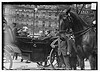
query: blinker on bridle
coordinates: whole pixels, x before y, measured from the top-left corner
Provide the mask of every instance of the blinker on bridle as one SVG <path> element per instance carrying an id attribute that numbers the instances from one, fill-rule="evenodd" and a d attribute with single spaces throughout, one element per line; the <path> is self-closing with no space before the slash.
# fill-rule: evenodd
<path id="1" fill-rule="evenodd" d="M 63 20 L 69 19 L 68 20 L 68 22 L 71 23 L 72 21 L 72 16 L 71 18 L 70 13 L 67 14 L 69 15 L 64 15 Z"/>

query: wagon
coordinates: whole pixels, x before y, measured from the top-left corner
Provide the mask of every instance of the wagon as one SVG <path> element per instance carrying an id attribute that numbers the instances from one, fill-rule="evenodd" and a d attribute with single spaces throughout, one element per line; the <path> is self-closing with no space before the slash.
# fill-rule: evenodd
<path id="1" fill-rule="evenodd" d="M 47 56 L 48 57 L 50 52 L 52 48 L 51 49 L 49 41 L 34 39 L 33 39 L 25 37 L 24 38 L 22 37 L 17 37 L 17 41 L 18 41 L 16 44 L 20 49 L 22 53 L 23 58 L 25 58 L 31 61 L 36 62 L 39 64 L 39 62 L 44 62 L 47 60 Z"/>
<path id="2" fill-rule="evenodd" d="M 56 55 L 54 51 L 56 50 L 52 49 L 50 45 L 53 40 L 53 39 L 48 38 L 48 39 L 41 40 L 33 38 L 23 37 L 16 36 L 16 41 L 13 42 L 14 45 L 10 49 L 13 49 L 14 46 L 18 47 L 20 49 L 21 53 L 20 54 L 23 59 L 29 60 L 33 62 L 35 62 L 39 65 L 46 66 L 44 65 L 49 66 L 53 67 L 53 63 L 56 57 Z M 5 45 L 4 51 L 4 55 L 3 59 L 5 59 L 2 61 L 6 61 L 5 60 L 9 62 L 8 68 L 6 68 L 6 65 L 4 65 L 2 66 L 6 69 L 12 69 L 13 63 L 12 54 L 13 56 L 15 52 L 16 53 L 14 50 L 11 52 L 9 52 L 9 49 L 8 50 L 7 45 Z M 46 64 L 43 64 L 44 61 Z M 13 38 L 13 33 L 12 36 Z"/>

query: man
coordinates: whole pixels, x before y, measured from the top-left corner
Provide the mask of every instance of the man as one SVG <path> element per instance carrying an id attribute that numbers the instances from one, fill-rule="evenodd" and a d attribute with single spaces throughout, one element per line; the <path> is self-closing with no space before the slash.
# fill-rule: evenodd
<path id="1" fill-rule="evenodd" d="M 55 43 L 58 42 L 58 54 L 60 61 L 60 63 L 59 63 L 62 68 L 62 64 L 66 65 L 65 66 L 65 69 L 70 69 L 69 58 L 69 50 L 67 48 L 68 38 L 69 40 L 68 35 L 67 37 L 65 31 L 61 31 L 59 34 L 58 39 L 54 40 L 51 44 L 51 47 L 54 48 L 56 47 Z"/>
<path id="2" fill-rule="evenodd" d="M 21 36 L 23 37 L 27 37 L 29 33 L 28 32 L 28 27 L 26 26 L 25 25 L 22 29 Z"/>
<path id="3" fill-rule="evenodd" d="M 47 37 L 51 37 L 51 31 L 49 29 L 47 32 L 47 36 L 46 34 Z"/>
<path id="4" fill-rule="evenodd" d="M 14 37 L 15 37 L 15 41 L 16 41 L 17 31 L 17 24 L 15 23 L 12 24 L 12 29 Z"/>

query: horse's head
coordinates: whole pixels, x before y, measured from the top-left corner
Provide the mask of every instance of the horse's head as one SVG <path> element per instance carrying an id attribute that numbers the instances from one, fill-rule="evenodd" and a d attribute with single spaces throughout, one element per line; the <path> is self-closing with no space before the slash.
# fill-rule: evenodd
<path id="1" fill-rule="evenodd" d="M 88 28 L 88 26 L 84 20 L 76 13 L 72 11 L 69 11 L 72 9 L 70 8 L 66 11 L 66 15 L 65 13 L 63 17 L 62 18 L 61 28 L 60 26 L 61 30 L 67 30 L 68 28 L 68 32 L 70 28 L 75 32 L 77 32 L 86 28 L 87 26 Z"/>
<path id="2" fill-rule="evenodd" d="M 62 21 L 60 25 L 60 30 L 69 30 L 71 28 L 72 24 L 70 23 L 73 23 L 73 20 L 71 16 L 70 17 L 70 12 L 71 8 L 69 8 L 66 12 L 61 18 Z"/>

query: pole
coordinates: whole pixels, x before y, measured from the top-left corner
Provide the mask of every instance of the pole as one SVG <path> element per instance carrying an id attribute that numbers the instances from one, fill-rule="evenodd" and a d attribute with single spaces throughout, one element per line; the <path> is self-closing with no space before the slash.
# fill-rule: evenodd
<path id="1" fill-rule="evenodd" d="M 76 3 L 76 12 L 78 15 L 78 7 Z"/>
<path id="2" fill-rule="evenodd" d="M 33 26 L 33 39 L 34 37 L 34 31 L 35 19 L 35 8 L 34 10 L 34 15 Z"/>
<path id="3" fill-rule="evenodd" d="M 86 4 L 83 4 L 83 5 L 79 12 L 78 11 L 78 15 L 79 15 Z"/>
<path id="4" fill-rule="evenodd" d="M 34 39 L 34 34 L 35 26 L 34 28 L 35 22 L 35 13 L 37 10 L 37 5 L 33 5 L 35 6 L 34 11 L 34 18 L 33 29 L 33 37 Z"/>
<path id="5" fill-rule="evenodd" d="M 58 7 L 57 8 L 57 14 L 59 17 L 58 21 L 59 25 L 58 24 L 59 27 L 59 31 L 60 29 L 60 15 L 59 11 L 60 11 Z"/>
<path id="6" fill-rule="evenodd" d="M 33 28 L 33 37 L 34 39 L 34 34 L 35 26 L 34 28 L 35 22 L 35 10 L 36 6 L 34 5 L 35 6 L 34 9 L 34 17 Z"/>

